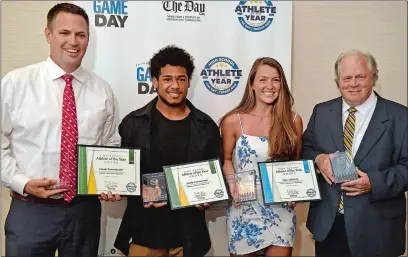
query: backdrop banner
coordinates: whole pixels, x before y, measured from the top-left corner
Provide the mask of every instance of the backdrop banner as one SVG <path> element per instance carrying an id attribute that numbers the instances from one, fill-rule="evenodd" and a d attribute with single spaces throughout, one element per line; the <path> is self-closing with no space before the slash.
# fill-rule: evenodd
<path id="1" fill-rule="evenodd" d="M 277 59 L 283 67 L 289 85 L 291 85 L 292 10 L 292 2 L 287 1 L 80 1 L 73 2 L 84 8 L 88 13 L 90 20 L 90 42 L 84 61 L 84 67 L 97 73 L 111 85 L 118 103 L 119 121 L 128 113 L 143 106 L 157 95 L 152 85 L 148 62 L 159 49 L 171 44 L 182 47 L 194 57 L 195 69 L 187 98 L 198 108 L 208 114 L 218 123 L 220 117 L 237 105 L 241 99 L 245 88 L 249 71 L 256 58 L 268 56 Z M 103 203 L 100 255 L 109 256 L 116 256 L 121 254 L 112 246 L 127 203 L 126 199 L 116 203 Z M 228 256 L 228 239 L 226 233 L 226 203 L 222 203 L 207 211 L 207 218 L 212 241 L 212 247 L 207 256 Z"/>

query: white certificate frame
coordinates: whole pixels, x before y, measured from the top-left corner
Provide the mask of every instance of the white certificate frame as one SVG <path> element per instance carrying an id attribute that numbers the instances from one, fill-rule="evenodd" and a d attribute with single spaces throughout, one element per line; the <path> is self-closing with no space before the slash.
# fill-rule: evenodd
<path id="1" fill-rule="evenodd" d="M 140 148 L 119 147 L 92 145 L 78 144 L 77 148 L 78 156 L 77 181 L 77 195 L 99 195 L 102 193 L 108 193 L 109 191 L 113 194 L 118 194 L 121 196 L 141 196 L 140 175 Z"/>
<path id="2" fill-rule="evenodd" d="M 258 162 L 259 171 L 262 190 L 264 203 L 267 204 L 273 204 L 290 202 L 308 202 L 321 200 L 321 195 L 317 179 L 313 161 L 311 160 L 295 160 L 293 161 L 278 161 Z M 286 193 L 282 193 L 283 190 L 286 190 Z"/>
<path id="3" fill-rule="evenodd" d="M 225 200 L 229 200 L 229 197 L 219 159 L 208 159 L 210 160 L 173 165 L 163 166 L 163 170 L 165 175 L 168 192 L 168 199 L 172 210 L 185 208 L 206 203 L 210 203 L 219 202 Z M 206 180 L 211 182 L 207 185 L 200 185 L 200 183 L 204 183 Z M 200 174 L 203 174 L 202 178 L 198 178 Z M 197 179 L 195 179 L 194 175 L 198 175 Z M 186 183 L 189 183 L 189 188 L 187 187 Z M 199 171 L 204 168 L 204 171 Z M 194 199 L 196 198 L 203 198 L 201 199 Z"/>

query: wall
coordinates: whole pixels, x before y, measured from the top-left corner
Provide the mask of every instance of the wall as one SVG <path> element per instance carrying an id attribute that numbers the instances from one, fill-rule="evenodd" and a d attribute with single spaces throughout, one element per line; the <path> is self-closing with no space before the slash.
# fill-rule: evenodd
<path id="1" fill-rule="evenodd" d="M 376 89 L 379 94 L 407 106 L 407 9 L 406 2 L 344 1 L 323 2 L 317 1 L 295 1 L 293 9 L 293 45 L 292 88 L 295 99 L 295 106 L 297 111 L 303 119 L 305 128 L 315 104 L 338 96 L 338 92 L 333 81 L 333 66 L 336 58 L 340 52 L 352 48 L 356 48 L 371 52 L 377 59 L 379 66 L 379 79 Z M 1 75 L 19 67 L 44 60 L 49 52 L 43 33 L 46 20 L 46 13 L 57 2 L 45 1 L 2 1 L 1 5 L 2 9 L 1 54 Z M 314 255 L 313 244 L 310 234 L 305 227 L 305 223 L 308 205 L 300 203 L 297 207 L 298 219 L 298 230 L 297 239 L 294 251 L 294 256 L 310 256 Z M 4 255 L 4 220 L 8 211 L 10 200 L 7 189 L 2 188 L 2 255 Z"/>

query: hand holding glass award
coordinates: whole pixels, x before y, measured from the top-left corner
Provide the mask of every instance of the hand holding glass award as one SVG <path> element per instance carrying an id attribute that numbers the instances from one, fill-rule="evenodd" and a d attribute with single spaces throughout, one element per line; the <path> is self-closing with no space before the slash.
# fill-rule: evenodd
<path id="1" fill-rule="evenodd" d="M 235 181 L 236 191 L 237 193 L 235 198 L 234 199 L 235 202 L 240 203 L 256 200 L 255 183 L 255 170 L 251 170 L 249 171 L 245 171 L 237 172 L 235 175 Z"/>
<path id="2" fill-rule="evenodd" d="M 356 169 L 352 156 L 350 152 L 341 152 L 337 151 L 337 152 L 330 154 L 329 156 L 331 160 L 331 164 L 333 172 L 334 182 L 337 183 L 342 183 L 347 181 L 354 180 L 359 178 Z"/>

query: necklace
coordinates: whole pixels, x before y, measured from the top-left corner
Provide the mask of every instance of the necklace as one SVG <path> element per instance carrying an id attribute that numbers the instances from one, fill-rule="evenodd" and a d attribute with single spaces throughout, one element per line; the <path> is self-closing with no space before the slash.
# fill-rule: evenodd
<path id="1" fill-rule="evenodd" d="M 260 115 L 248 113 L 249 115 L 260 118 L 260 123 L 264 126 L 268 126 L 270 125 L 269 121 L 270 119 L 270 115 Z"/>
<path id="2" fill-rule="evenodd" d="M 257 117 L 262 117 L 262 118 L 271 116 L 269 115 L 260 115 L 256 114 L 248 113 L 249 115 Z"/>

